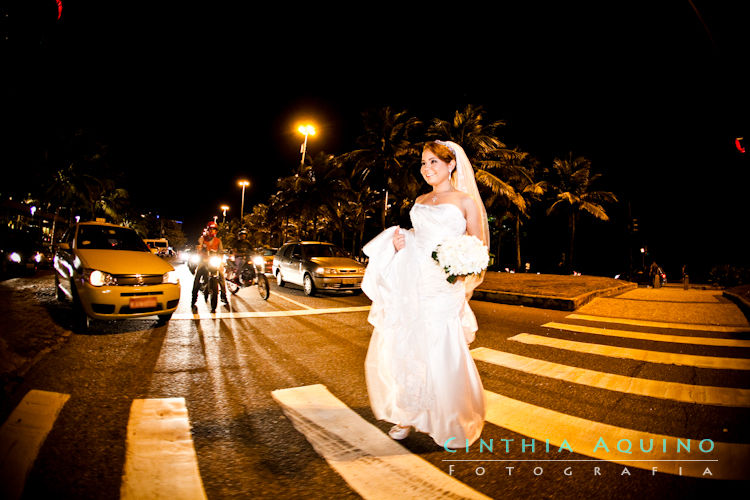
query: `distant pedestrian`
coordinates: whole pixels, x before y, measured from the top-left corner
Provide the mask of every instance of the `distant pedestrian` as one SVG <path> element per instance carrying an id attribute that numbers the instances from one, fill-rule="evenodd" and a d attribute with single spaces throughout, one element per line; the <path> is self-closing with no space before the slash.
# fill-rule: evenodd
<path id="1" fill-rule="evenodd" d="M 649 274 L 652 284 L 654 288 L 660 288 L 661 284 L 661 270 L 656 262 L 653 260 L 649 269 Z"/>
<path id="2" fill-rule="evenodd" d="M 682 274 L 683 288 L 686 290 L 690 289 L 689 288 L 689 278 L 687 269 L 687 265 L 686 264 L 682 266 Z"/>

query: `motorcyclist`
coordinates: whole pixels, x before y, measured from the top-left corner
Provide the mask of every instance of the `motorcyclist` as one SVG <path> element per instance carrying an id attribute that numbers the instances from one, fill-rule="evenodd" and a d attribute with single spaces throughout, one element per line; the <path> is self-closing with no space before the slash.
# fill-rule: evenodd
<path id="1" fill-rule="evenodd" d="M 236 267 L 236 270 L 238 277 L 243 267 L 244 263 L 248 262 L 251 257 L 252 251 L 253 250 L 251 244 L 248 240 L 248 232 L 243 227 L 240 231 L 234 245 L 233 251 L 234 259 L 234 263 Z"/>
<path id="2" fill-rule="evenodd" d="M 191 309 L 196 307 L 197 296 L 200 285 L 201 278 L 206 279 L 208 271 L 207 262 L 208 258 L 212 252 L 219 255 L 223 255 L 223 245 L 221 239 L 217 236 L 218 228 L 215 222 L 211 220 L 208 224 L 203 234 L 199 239 L 198 244 L 196 249 L 198 254 L 202 256 L 202 259 L 196 270 L 194 280 L 192 291 Z M 220 275 L 219 280 L 221 299 L 224 304 L 228 304 L 223 269 L 219 270 Z"/>

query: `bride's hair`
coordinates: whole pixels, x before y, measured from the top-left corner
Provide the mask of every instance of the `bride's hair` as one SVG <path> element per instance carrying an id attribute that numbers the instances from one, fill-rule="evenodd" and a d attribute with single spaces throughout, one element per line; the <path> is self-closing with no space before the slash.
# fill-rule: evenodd
<path id="1" fill-rule="evenodd" d="M 437 156 L 438 158 L 447 163 L 456 159 L 455 153 L 446 145 L 435 141 L 431 141 L 424 144 L 423 150 L 428 150 Z"/>

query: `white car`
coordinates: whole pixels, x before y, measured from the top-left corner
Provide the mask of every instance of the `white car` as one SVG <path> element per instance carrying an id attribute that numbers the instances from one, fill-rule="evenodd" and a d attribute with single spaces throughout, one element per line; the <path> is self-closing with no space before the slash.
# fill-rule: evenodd
<path id="1" fill-rule="evenodd" d="M 83 332 L 89 327 L 89 319 L 113 320 L 156 315 L 162 323 L 168 321 L 178 305 L 180 296 L 179 280 L 174 269 L 169 263 L 153 254 L 136 232 L 129 228 L 101 222 L 86 222 L 74 225 L 67 231 L 58 247 L 54 258 L 55 280 L 58 299 L 70 299 L 73 303 L 76 329 Z"/>

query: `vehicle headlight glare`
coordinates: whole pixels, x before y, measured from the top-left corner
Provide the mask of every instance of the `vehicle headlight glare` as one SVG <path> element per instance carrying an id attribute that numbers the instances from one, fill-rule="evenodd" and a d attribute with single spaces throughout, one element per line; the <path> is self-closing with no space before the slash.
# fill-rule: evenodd
<path id="1" fill-rule="evenodd" d="M 211 267 L 218 268 L 221 266 L 222 262 L 222 258 L 217 256 L 211 256 L 209 260 L 209 264 Z"/>
<path id="2" fill-rule="evenodd" d="M 201 261 L 201 256 L 198 254 L 192 254 L 190 257 L 190 262 L 194 264 L 199 264 Z"/>
<path id="3" fill-rule="evenodd" d="M 175 284 L 179 284 L 179 278 L 176 271 L 169 271 L 163 275 L 163 283 Z"/>
<path id="4" fill-rule="evenodd" d="M 9 258 L 12 262 L 17 263 L 21 263 L 21 255 L 16 252 L 12 252 L 9 256 Z"/>
<path id="5" fill-rule="evenodd" d="M 263 257 L 259 256 L 255 256 L 253 259 L 253 263 L 257 266 L 263 267 L 265 265 L 265 261 Z"/>
<path id="6" fill-rule="evenodd" d="M 88 273 L 88 279 L 89 283 L 93 286 L 99 287 L 112 284 L 113 278 L 110 274 L 97 270 L 93 270 Z"/>

